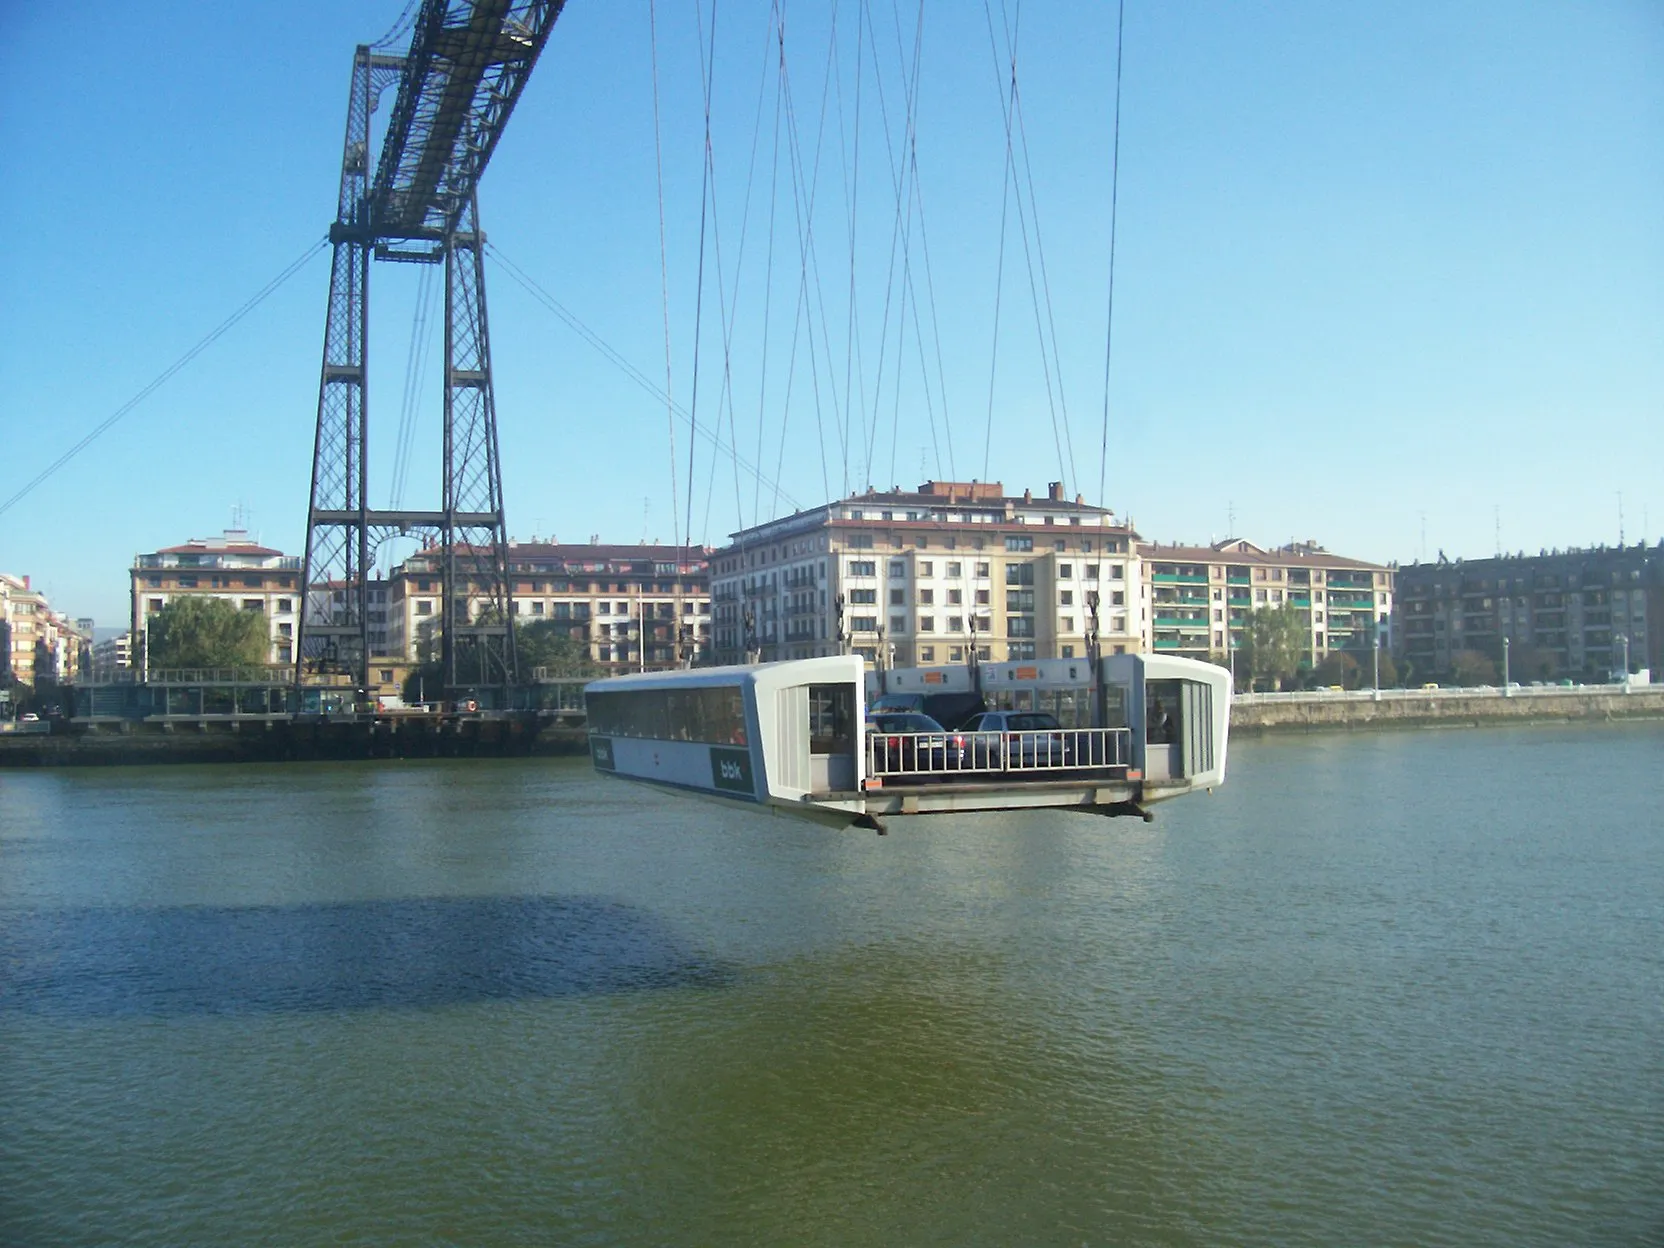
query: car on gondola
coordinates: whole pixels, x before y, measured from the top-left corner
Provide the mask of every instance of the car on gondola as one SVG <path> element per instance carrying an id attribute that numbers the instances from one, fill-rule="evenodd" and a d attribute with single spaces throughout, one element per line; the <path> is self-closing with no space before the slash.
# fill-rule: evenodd
<path id="1" fill-rule="evenodd" d="M 1042 712 L 986 711 L 975 716 L 964 725 L 964 732 L 972 738 L 974 750 L 987 753 L 1006 769 L 1066 768 L 1073 765 L 1074 752 L 1069 734 L 1055 716 Z"/>
<path id="2" fill-rule="evenodd" d="M 921 713 L 880 711 L 866 716 L 868 756 L 877 774 L 918 774 L 931 775 L 962 771 L 967 765 L 969 755 L 966 736 L 961 733 L 950 733 L 932 717 Z"/>

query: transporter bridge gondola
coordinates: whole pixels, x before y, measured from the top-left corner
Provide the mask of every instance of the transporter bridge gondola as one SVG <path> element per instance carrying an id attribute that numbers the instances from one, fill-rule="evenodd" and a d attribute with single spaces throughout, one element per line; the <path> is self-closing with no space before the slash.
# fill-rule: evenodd
<path id="1" fill-rule="evenodd" d="M 591 758 L 598 772 L 685 793 L 741 803 L 838 827 L 857 825 L 882 831 L 884 816 L 1062 808 L 1104 815 L 1149 815 L 1150 805 L 1224 782 L 1230 691 L 1229 674 L 1215 665 L 1158 655 L 1116 655 L 1099 659 L 982 665 L 980 671 L 952 668 L 905 669 L 869 674 L 859 656 L 833 656 L 741 666 L 619 676 L 592 682 L 585 691 Z M 889 713 L 869 721 L 868 711 L 917 710 L 924 715 L 946 695 L 961 713 L 939 731 L 913 731 Z M 995 719 L 973 717 L 989 709 L 1020 712 Z M 982 731 L 974 723 L 1009 723 L 1010 730 Z"/>

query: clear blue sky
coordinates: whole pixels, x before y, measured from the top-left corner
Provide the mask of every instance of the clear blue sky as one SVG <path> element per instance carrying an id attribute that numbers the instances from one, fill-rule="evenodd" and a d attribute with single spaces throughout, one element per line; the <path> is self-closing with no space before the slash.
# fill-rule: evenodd
<path id="1" fill-rule="evenodd" d="M 1497 520 L 1507 550 L 1617 541 L 1621 491 L 1628 540 L 1664 533 L 1664 11 L 1656 1 L 1367 5 L 1131 3 L 1126 23 L 1107 503 L 1161 540 L 1244 536 L 1266 544 L 1309 536 L 1340 552 L 1381 561 L 1492 553 Z M 162 0 L 150 5 L 0 6 L 0 308 L 0 499 L 118 408 L 325 232 L 333 213 L 352 48 L 392 26 L 401 0 L 210 7 Z M 888 162 L 905 122 L 900 45 L 911 51 L 917 6 L 841 3 L 833 91 L 826 94 L 830 4 L 788 5 L 787 63 L 798 144 L 807 163 L 822 133 L 815 229 L 814 366 L 803 344 L 786 393 L 800 241 L 788 158 L 772 155 L 776 97 L 767 5 L 718 5 L 712 131 L 737 440 L 772 480 L 805 507 L 849 486 L 910 484 L 950 469 L 933 345 L 928 362 L 933 443 L 910 310 L 896 389 L 900 285 L 887 276 L 896 200 Z M 0 517 L 0 569 L 31 574 L 64 610 L 120 624 L 132 554 L 221 530 L 239 503 L 268 544 L 301 550 L 328 267 L 324 255 L 27 500 Z M 571 0 L 482 185 L 482 217 L 493 244 L 655 381 L 665 369 L 647 5 Z M 938 326 L 956 473 L 1041 488 L 1061 471 L 1013 198 L 996 347 L 994 310 L 1005 150 L 1000 91 L 984 9 L 965 4 L 925 12 L 916 119 L 919 184 L 935 294 L 920 323 Z M 675 511 L 664 407 L 494 267 L 487 274 L 511 533 L 627 541 L 685 532 L 688 430 L 679 428 Z M 1019 84 L 1073 453 L 1062 470 L 1072 489 L 1098 496 L 1115 8 L 1030 0 L 1020 9 Z M 663 2 L 658 11 L 674 393 L 691 398 L 703 128 L 694 5 Z M 384 264 L 374 272 L 372 503 L 387 501 L 418 272 Z M 693 538 L 714 541 L 773 507 L 701 440 L 694 464 Z M 728 430 L 713 240 L 699 356 L 699 418 Z M 406 505 L 435 505 L 439 377 L 429 370 Z M 847 456 L 834 429 L 849 377 L 855 429 Z M 770 190 L 776 187 L 772 288 L 765 284 Z M 920 216 L 909 233 L 921 299 Z M 892 306 L 883 374 L 879 334 Z"/>

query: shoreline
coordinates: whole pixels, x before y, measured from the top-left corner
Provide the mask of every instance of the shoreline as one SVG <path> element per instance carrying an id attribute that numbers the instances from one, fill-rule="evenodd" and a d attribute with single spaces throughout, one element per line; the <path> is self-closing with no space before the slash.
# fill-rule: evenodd
<path id="1" fill-rule="evenodd" d="M 1626 690 L 1621 687 L 1587 687 L 1545 690 L 1434 690 L 1422 691 L 1384 690 L 1378 701 L 1372 691 L 1244 695 L 1232 701 L 1230 730 L 1235 737 L 1298 733 L 1481 727 L 1517 724 L 1599 723 L 1664 719 L 1664 687 L 1638 686 Z"/>

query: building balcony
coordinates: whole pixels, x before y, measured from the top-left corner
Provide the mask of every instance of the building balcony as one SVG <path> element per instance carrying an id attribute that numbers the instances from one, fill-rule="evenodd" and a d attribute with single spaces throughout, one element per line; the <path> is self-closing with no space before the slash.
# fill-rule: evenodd
<path id="1" fill-rule="evenodd" d="M 1209 578 L 1203 574 L 1152 573 L 1151 578 L 1154 584 L 1207 584 Z"/>

